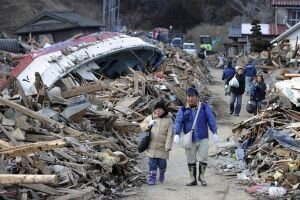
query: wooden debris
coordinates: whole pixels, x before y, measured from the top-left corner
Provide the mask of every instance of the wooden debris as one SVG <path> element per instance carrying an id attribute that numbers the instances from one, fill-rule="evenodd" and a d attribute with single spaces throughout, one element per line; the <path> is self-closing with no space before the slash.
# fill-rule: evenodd
<path id="1" fill-rule="evenodd" d="M 18 156 L 27 155 L 31 153 L 35 153 L 37 152 L 49 150 L 62 147 L 67 143 L 62 139 L 58 139 L 60 140 L 56 140 L 47 142 L 39 142 L 30 144 L 22 145 L 15 147 L 5 148 L 0 150 L 0 155 L 2 155 L 6 157 L 14 157 Z"/>
<path id="2" fill-rule="evenodd" d="M 6 185 L 17 184 L 30 184 L 41 183 L 52 184 L 56 184 L 57 182 L 57 176 L 55 175 L 31 175 L 13 174 L 0 174 L 0 184 Z"/>

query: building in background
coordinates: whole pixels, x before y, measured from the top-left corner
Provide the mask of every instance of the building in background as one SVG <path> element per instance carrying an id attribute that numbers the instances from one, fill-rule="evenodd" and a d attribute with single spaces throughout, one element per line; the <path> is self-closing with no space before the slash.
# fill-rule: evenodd
<path id="1" fill-rule="evenodd" d="M 234 25 L 229 28 L 229 33 L 228 37 L 233 41 L 230 43 L 226 43 L 225 48 L 226 48 L 226 52 L 228 56 L 231 56 L 239 54 L 245 54 L 249 52 L 250 50 L 250 38 L 252 33 L 251 30 L 252 26 L 251 24 L 243 23 L 245 24 L 238 25 Z M 272 40 L 287 30 L 287 26 L 282 24 L 258 24 L 261 26 L 261 30 L 262 34 L 264 40 L 270 41 Z"/>
<path id="2" fill-rule="evenodd" d="M 22 37 L 22 40 L 26 40 L 30 37 L 34 37 L 38 42 L 42 42 L 49 43 L 64 41 L 78 34 L 89 35 L 89 34 L 103 30 L 105 26 L 97 21 L 88 18 L 77 13 L 73 11 L 45 11 L 40 14 L 27 22 L 16 30 L 16 34 Z"/>
<path id="3" fill-rule="evenodd" d="M 300 0 L 272 0 L 271 5 L 271 6 L 275 8 L 275 23 L 280 24 L 286 24 L 290 26 L 292 26 L 299 22 L 300 20 Z"/>

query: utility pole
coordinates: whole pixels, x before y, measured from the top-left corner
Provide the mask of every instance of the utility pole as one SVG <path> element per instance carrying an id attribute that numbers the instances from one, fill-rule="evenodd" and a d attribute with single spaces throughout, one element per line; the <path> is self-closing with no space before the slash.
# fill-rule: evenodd
<path id="1" fill-rule="evenodd" d="M 102 1 L 103 3 L 103 23 L 106 27 L 106 30 L 109 31 L 115 31 L 116 27 L 119 26 L 120 14 L 120 0 L 104 0 Z"/>

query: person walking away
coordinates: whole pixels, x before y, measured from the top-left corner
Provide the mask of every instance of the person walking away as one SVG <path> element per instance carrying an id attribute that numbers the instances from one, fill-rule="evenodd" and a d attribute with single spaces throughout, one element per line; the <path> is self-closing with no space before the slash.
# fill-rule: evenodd
<path id="1" fill-rule="evenodd" d="M 227 85 L 226 84 L 227 80 L 231 78 L 235 75 L 235 70 L 233 66 L 232 65 L 232 61 L 229 61 L 227 67 L 226 65 L 223 71 L 222 79 L 224 82 L 225 92 L 225 96 L 230 95 L 230 87 Z"/>
<path id="2" fill-rule="evenodd" d="M 248 96 L 249 94 L 250 88 L 252 84 L 253 78 L 257 75 L 257 71 L 254 65 L 253 65 L 251 60 L 250 59 L 246 65 L 245 65 L 244 69 L 245 81 L 246 82 L 245 89 Z"/>
<path id="3" fill-rule="evenodd" d="M 242 95 L 244 94 L 245 90 L 245 77 L 243 74 L 243 69 L 241 66 L 237 66 L 237 71 L 234 77 L 237 79 L 239 83 L 239 87 L 230 87 L 231 96 L 230 99 L 230 114 L 232 115 L 239 116 L 241 110 L 242 102 Z M 229 79 L 228 79 L 226 83 L 228 86 L 230 81 L 233 77 Z M 235 104 L 236 101 L 236 106 Z"/>
<path id="4" fill-rule="evenodd" d="M 264 81 L 264 79 L 262 75 L 257 75 L 253 81 L 253 83 L 251 87 L 249 93 L 250 97 L 250 101 L 251 100 L 255 102 L 255 110 L 254 114 L 255 116 L 260 109 L 261 111 L 261 106 L 262 102 L 265 98 L 266 92 L 267 87 Z"/>
<path id="5" fill-rule="evenodd" d="M 153 113 L 144 119 L 144 120 L 140 125 L 143 131 L 147 130 L 151 130 L 150 142 L 147 151 L 146 149 L 146 154 L 149 158 L 149 168 L 148 185 L 155 185 L 157 176 L 157 168 L 159 168 L 159 180 L 162 184 L 165 179 L 165 174 L 167 167 L 167 161 L 166 161 L 169 157 L 169 151 L 171 151 L 173 139 L 173 135 L 172 131 L 173 129 L 172 114 L 168 113 L 166 105 L 162 101 L 155 104 Z"/>
<path id="6" fill-rule="evenodd" d="M 193 124 L 195 117 L 196 119 L 197 110 L 200 109 L 195 125 L 194 130 L 192 134 L 192 147 L 188 149 L 185 149 L 187 159 L 187 163 L 190 176 L 190 182 L 185 185 L 189 186 L 193 186 L 197 185 L 197 161 L 199 161 L 198 174 L 199 172 L 198 179 L 202 186 L 206 186 L 207 182 L 205 178 L 205 174 L 207 166 L 208 160 L 208 147 L 209 149 L 208 140 L 208 125 L 212 132 L 214 141 L 216 143 L 218 142 L 217 127 L 215 118 L 213 114 L 212 110 L 209 105 L 204 103 L 198 104 L 199 100 L 199 94 L 195 88 L 192 87 L 187 89 L 186 93 L 187 95 L 187 104 L 178 110 L 176 117 L 174 125 L 174 134 L 175 132 L 174 141 L 178 145 L 180 141 L 180 134 L 183 130 L 184 135 L 191 131 Z"/>

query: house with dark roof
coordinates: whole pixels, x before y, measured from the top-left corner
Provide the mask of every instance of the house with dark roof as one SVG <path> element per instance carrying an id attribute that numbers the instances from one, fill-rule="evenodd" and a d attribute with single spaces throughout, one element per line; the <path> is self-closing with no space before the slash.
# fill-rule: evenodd
<path id="1" fill-rule="evenodd" d="M 280 24 L 289 24 L 287 25 L 292 26 L 294 25 L 300 21 L 300 0 L 273 0 L 271 1 L 271 5 L 275 10 L 275 23 Z"/>
<path id="2" fill-rule="evenodd" d="M 104 25 L 103 25 L 97 21 L 90 19 L 79 14 L 73 11 L 45 11 L 40 14 L 27 22 L 21 26 L 16 30 L 16 34 L 20 36 L 25 40 L 30 34 L 38 41 L 40 41 L 47 37 L 48 42 L 57 42 L 64 41 L 78 34 L 88 35 L 92 33 L 98 32 L 104 29 Z"/>

